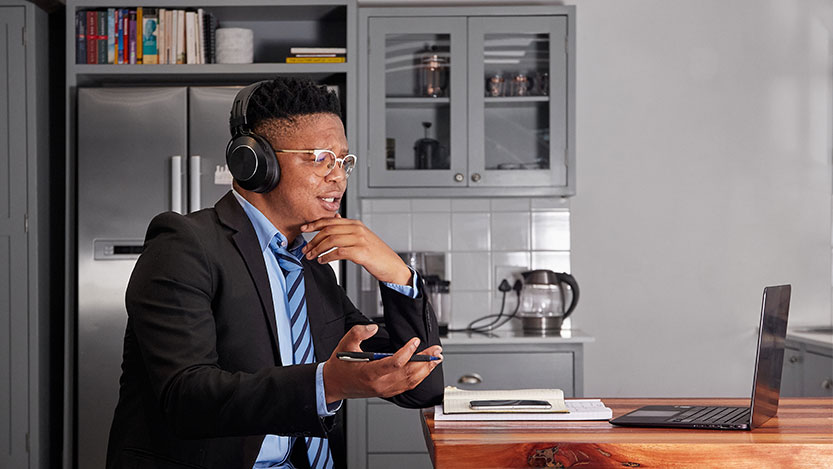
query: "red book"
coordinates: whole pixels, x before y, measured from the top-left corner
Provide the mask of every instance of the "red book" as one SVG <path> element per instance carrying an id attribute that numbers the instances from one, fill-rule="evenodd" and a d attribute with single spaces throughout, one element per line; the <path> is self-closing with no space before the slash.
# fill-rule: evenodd
<path id="1" fill-rule="evenodd" d="M 122 17 L 122 26 L 124 37 L 124 46 L 121 51 L 122 54 L 123 64 L 130 64 L 129 56 L 129 14 L 127 10 L 123 10 Z"/>
<path id="2" fill-rule="evenodd" d="M 87 45 L 87 64 L 97 64 L 98 60 L 97 39 L 97 17 L 96 12 L 92 10 L 88 10 L 86 13 L 87 17 L 87 33 L 86 37 Z"/>

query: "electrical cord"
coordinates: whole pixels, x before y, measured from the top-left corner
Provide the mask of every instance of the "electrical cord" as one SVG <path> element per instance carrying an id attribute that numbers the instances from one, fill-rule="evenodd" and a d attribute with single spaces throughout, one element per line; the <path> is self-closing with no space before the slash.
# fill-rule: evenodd
<path id="1" fill-rule="evenodd" d="M 515 317 L 519 309 L 520 303 L 520 293 L 522 286 L 521 280 L 516 280 L 513 286 L 510 286 L 507 280 L 503 279 L 499 285 L 498 290 L 503 293 L 502 297 L 500 310 L 498 314 L 487 315 L 474 320 L 467 325 L 467 327 L 460 329 L 449 329 L 449 332 L 473 332 L 480 333 L 489 332 L 505 324 L 510 320 Z M 514 290 L 517 298 L 516 306 L 511 314 L 501 321 L 504 315 L 505 306 L 507 293 Z M 479 326 L 475 326 L 476 324 L 488 320 L 493 320 L 488 324 Z"/>

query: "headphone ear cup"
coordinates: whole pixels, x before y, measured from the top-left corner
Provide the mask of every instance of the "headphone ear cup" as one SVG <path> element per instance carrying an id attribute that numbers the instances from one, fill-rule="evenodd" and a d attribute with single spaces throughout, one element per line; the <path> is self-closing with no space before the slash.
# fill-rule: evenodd
<path id="1" fill-rule="evenodd" d="M 256 134 L 252 134 L 252 137 L 259 142 L 259 147 L 258 154 L 261 155 L 265 163 L 265 173 L 262 186 L 255 191 L 264 193 L 272 191 L 279 184 L 281 172 L 278 159 L 270 144 L 263 138 Z"/>
<path id="2" fill-rule="evenodd" d="M 236 135 L 229 143 L 226 150 L 226 158 L 229 170 L 232 176 L 243 189 L 255 192 L 264 193 L 273 190 L 278 184 L 280 177 L 280 168 L 275 154 L 270 145 L 261 137 L 255 134 Z"/>

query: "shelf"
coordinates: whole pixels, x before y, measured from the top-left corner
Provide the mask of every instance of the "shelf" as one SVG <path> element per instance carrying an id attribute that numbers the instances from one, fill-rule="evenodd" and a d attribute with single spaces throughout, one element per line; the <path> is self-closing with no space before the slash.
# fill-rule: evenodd
<path id="1" fill-rule="evenodd" d="M 412 104 L 423 105 L 448 104 L 450 103 L 450 97 L 388 97 L 385 100 L 386 104 L 393 105 L 401 105 L 403 104 L 408 105 Z"/>
<path id="2" fill-rule="evenodd" d="M 268 63 L 259 63 L 255 64 L 203 64 L 199 65 L 191 64 L 143 64 L 125 65 L 103 64 L 74 64 L 70 70 L 77 75 L 99 75 L 103 76 L 114 75 L 128 75 L 132 76 L 151 75 L 192 75 L 197 76 L 226 75 L 277 74 L 324 74 L 347 73 L 349 67 L 347 63 L 303 64 Z"/>
<path id="3" fill-rule="evenodd" d="M 281 5 L 276 5 L 274 0 L 242 0 L 234 4 L 234 8 L 243 7 L 300 7 L 321 6 L 325 7 L 332 6 L 346 6 L 350 3 L 349 0 L 282 0 Z M 161 8 L 197 8 L 232 7 L 227 0 L 202 0 L 198 2 L 194 2 L 190 0 L 159 0 L 150 6 Z M 134 0 L 83 0 L 68 2 L 71 7 L 80 8 L 106 8 L 110 7 L 123 8 L 134 8 L 138 6 L 143 6 L 142 2 L 138 2 Z"/>
<path id="4" fill-rule="evenodd" d="M 511 103 L 538 102 L 549 102 L 550 99 L 549 96 L 513 96 L 511 97 L 485 97 L 484 100 L 486 104 Z"/>

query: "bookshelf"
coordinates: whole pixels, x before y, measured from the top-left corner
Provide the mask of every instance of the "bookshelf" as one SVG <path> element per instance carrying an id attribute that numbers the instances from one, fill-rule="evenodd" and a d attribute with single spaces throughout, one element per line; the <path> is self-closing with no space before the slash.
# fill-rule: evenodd
<path id="1" fill-rule="evenodd" d="M 241 86 L 280 75 L 308 77 L 322 84 L 338 86 L 348 141 L 352 144 L 358 140 L 357 115 L 357 19 L 356 0 L 161 0 L 150 3 L 127 0 L 67 0 L 65 14 L 66 80 L 65 84 L 66 134 L 65 158 L 66 172 L 65 224 L 67 236 L 65 243 L 66 293 L 64 313 L 66 318 L 66 373 L 72 383 L 78 373 L 79 340 L 74 331 L 78 331 L 78 200 L 79 186 L 98 185 L 98 181 L 78 180 L 78 88 L 94 87 L 109 88 L 119 87 L 194 86 Z M 170 9 L 203 9 L 215 15 L 219 27 L 236 27 L 252 29 L 254 36 L 254 64 L 76 64 L 75 13 L 80 10 L 116 8 L 135 8 L 139 6 Z M 347 49 L 346 63 L 285 63 L 292 47 L 338 47 Z M 80 389 L 70 389 L 66 397 L 65 441 L 79 441 L 86 431 L 74 425 L 82 411 L 78 406 Z M 357 188 L 348 185 L 345 201 L 348 217 L 357 218 Z M 101 467 L 95 461 L 79 458 L 80 451 L 77 445 L 71 458 L 78 467 Z M 350 297 L 356 297 L 358 272 L 350 271 L 347 288 Z M 120 158 L 120 152 L 116 149 L 112 158 Z"/>

